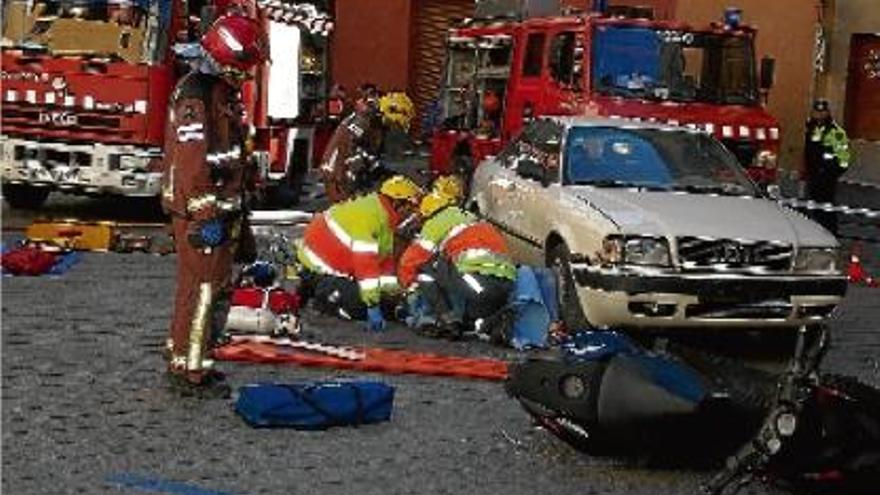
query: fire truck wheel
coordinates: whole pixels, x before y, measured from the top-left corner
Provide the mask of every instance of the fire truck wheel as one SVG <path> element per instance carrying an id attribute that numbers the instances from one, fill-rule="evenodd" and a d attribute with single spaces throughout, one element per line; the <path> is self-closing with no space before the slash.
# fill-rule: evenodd
<path id="1" fill-rule="evenodd" d="M 41 207 L 46 201 L 51 191 L 47 188 L 40 188 L 26 185 L 10 184 L 3 187 L 2 193 L 4 198 L 11 207 L 17 209 L 36 209 Z"/>
<path id="2" fill-rule="evenodd" d="M 576 288 L 570 266 L 570 252 L 565 242 L 561 241 L 548 248 L 547 257 L 547 267 L 553 269 L 556 274 L 559 286 L 558 294 L 559 308 L 559 314 L 568 329 L 572 330 L 587 329 L 593 327 L 583 310 L 577 295 Z"/>

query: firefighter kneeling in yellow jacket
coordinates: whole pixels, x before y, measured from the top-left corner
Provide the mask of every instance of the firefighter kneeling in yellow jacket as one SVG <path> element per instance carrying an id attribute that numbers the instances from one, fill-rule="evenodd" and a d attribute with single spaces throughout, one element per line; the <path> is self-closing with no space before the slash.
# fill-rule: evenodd
<path id="1" fill-rule="evenodd" d="M 494 227 L 456 205 L 456 198 L 436 188 L 425 196 L 420 205 L 420 213 L 424 222 L 420 233 L 403 254 L 398 266 L 398 277 L 403 287 L 418 291 L 429 305 L 436 320 L 436 331 L 443 336 L 458 338 L 464 331 L 472 329 L 479 331 L 482 323 L 506 306 L 516 275 L 516 268 L 509 258 L 507 248 L 502 236 Z"/>
<path id="2" fill-rule="evenodd" d="M 396 294 L 400 289 L 395 275 L 394 244 L 395 232 L 414 216 L 422 194 L 421 189 L 412 181 L 402 176 L 395 176 L 383 182 L 378 191 L 337 204 L 315 217 L 307 227 L 297 250 L 297 259 L 302 266 L 303 296 L 312 299 L 318 311 L 348 319 L 367 320 L 367 329 L 374 331 L 384 330 L 385 322 L 380 305 L 383 294 Z"/>

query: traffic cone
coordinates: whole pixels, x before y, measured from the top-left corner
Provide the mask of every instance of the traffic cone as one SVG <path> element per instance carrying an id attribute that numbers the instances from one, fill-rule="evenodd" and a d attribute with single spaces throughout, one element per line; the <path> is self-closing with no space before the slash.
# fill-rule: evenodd
<path id="1" fill-rule="evenodd" d="M 867 275 L 861 261 L 860 257 L 855 254 L 850 254 L 850 262 L 846 272 L 850 283 L 860 283 L 865 282 Z"/>

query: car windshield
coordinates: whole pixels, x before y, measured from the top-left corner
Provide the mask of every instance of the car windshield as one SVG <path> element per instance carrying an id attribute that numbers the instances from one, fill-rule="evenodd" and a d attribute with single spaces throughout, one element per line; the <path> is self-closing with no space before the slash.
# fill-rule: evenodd
<path id="1" fill-rule="evenodd" d="M 759 104 L 751 36 L 656 29 L 631 26 L 606 26 L 597 27 L 593 45 L 594 59 L 593 85 L 600 94 L 617 96 L 691 102 L 754 105 Z"/>
<path id="2" fill-rule="evenodd" d="M 58 56 L 68 55 L 118 58 L 133 63 L 146 63 L 160 60 L 168 44 L 172 0 L 3 0 L 3 46 L 48 53 Z"/>
<path id="3" fill-rule="evenodd" d="M 655 190 L 754 196 L 758 194 L 757 189 L 731 154 L 715 139 L 705 134 L 671 130 L 584 126 L 571 128 L 566 138 L 564 153 L 564 183 L 576 185 L 592 185 L 600 187 L 633 187 Z"/>

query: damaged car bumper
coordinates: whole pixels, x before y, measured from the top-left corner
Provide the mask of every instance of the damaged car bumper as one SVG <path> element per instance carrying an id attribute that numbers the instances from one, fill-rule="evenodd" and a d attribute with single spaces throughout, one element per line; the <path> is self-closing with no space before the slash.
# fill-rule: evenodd
<path id="1" fill-rule="evenodd" d="M 587 265 L 572 265 L 572 273 L 577 286 L 579 299 L 592 323 L 601 326 L 605 325 L 675 327 L 695 327 L 709 324 L 713 327 L 747 327 L 753 325 L 787 327 L 819 322 L 828 317 L 840 302 L 846 292 L 847 282 L 845 275 L 823 276 L 722 274 L 714 273 L 688 274 L 659 271 L 652 273 L 615 268 L 598 268 Z"/>

